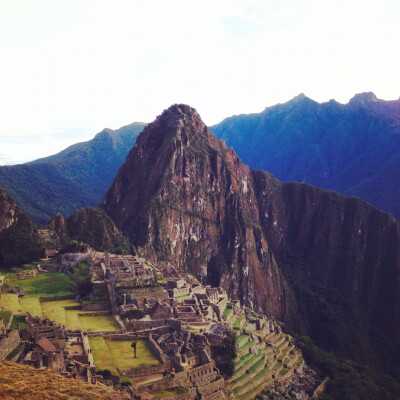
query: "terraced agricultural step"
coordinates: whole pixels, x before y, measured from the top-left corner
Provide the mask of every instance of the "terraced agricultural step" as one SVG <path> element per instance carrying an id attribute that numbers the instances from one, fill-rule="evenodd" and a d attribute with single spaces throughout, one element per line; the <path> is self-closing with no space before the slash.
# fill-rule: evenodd
<path id="1" fill-rule="evenodd" d="M 252 354 L 250 352 L 246 354 L 240 358 L 239 359 L 237 362 L 236 361 L 234 365 L 236 370 L 238 368 L 248 359 L 251 358 Z"/>
<path id="2" fill-rule="evenodd" d="M 283 335 L 282 337 L 277 339 L 274 343 L 275 347 L 278 347 L 285 342 L 285 338 Z"/>
<path id="3" fill-rule="evenodd" d="M 259 360 L 259 364 L 258 366 L 256 362 L 253 366 L 254 369 L 252 370 L 249 369 L 249 374 L 245 375 L 249 378 L 240 380 L 228 388 L 232 391 L 238 396 L 245 393 L 248 389 L 250 385 L 250 382 L 252 382 L 255 376 L 265 368 L 265 361 L 266 360 L 263 359 Z"/>
<path id="4" fill-rule="evenodd" d="M 235 316 L 237 315 L 233 313 L 233 310 L 227 317 L 227 321 L 233 323 L 234 323 L 234 320 L 235 322 L 237 316 Z"/>
<path id="5" fill-rule="evenodd" d="M 272 373 L 269 369 L 264 366 L 263 368 L 259 369 L 253 373 L 253 378 L 230 392 L 232 398 L 255 398 L 253 397 L 248 397 L 248 394 L 251 392 L 253 396 L 260 392 L 266 385 L 273 382 L 271 378 Z M 258 390 L 254 390 L 255 386 L 260 388 Z"/>
<path id="6" fill-rule="evenodd" d="M 244 318 L 245 320 L 244 316 L 238 316 L 235 321 L 234 326 L 235 327 L 240 327 L 244 322 Z"/>
<path id="7" fill-rule="evenodd" d="M 239 348 L 243 346 L 243 344 L 244 344 L 249 340 L 249 336 L 247 335 L 240 335 L 236 340 L 236 344 L 237 346 L 238 344 Z"/>
<path id="8" fill-rule="evenodd" d="M 289 360 L 287 363 L 288 367 L 292 368 L 299 359 L 297 355 L 293 355 Z"/>
<path id="9" fill-rule="evenodd" d="M 231 381 L 233 381 L 243 374 L 247 370 L 248 370 L 255 364 L 260 361 L 260 360 L 265 358 L 265 356 L 263 353 L 259 352 L 259 354 L 255 356 L 254 354 L 251 358 L 250 358 L 237 369 L 236 368 L 234 374 L 230 380 Z"/>

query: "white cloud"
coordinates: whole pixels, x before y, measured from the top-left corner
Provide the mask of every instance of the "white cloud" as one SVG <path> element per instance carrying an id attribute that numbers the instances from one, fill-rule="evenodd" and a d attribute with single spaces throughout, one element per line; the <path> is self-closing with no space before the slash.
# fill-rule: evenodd
<path id="1" fill-rule="evenodd" d="M 3 0 L 0 4 L 0 51 L 2 55 L 0 66 L 0 137 L 6 135 L 28 136 L 40 133 L 50 144 L 49 137 L 57 143 L 56 127 L 64 127 L 73 132 L 78 127 L 85 127 L 83 141 L 106 126 L 115 128 L 134 121 L 150 121 L 171 103 L 184 102 L 198 109 L 206 123 L 213 124 L 232 114 L 260 111 L 270 105 L 285 101 L 302 92 L 320 102 L 334 98 L 344 103 L 358 91 L 374 91 L 378 97 L 389 99 L 398 98 L 400 94 L 400 82 L 397 77 L 400 66 L 400 57 L 395 43 L 400 34 L 400 1 L 321 0 L 193 1 L 81 1 Z M 31 146 L 26 153 L 26 158 L 35 158 L 40 154 Z"/>

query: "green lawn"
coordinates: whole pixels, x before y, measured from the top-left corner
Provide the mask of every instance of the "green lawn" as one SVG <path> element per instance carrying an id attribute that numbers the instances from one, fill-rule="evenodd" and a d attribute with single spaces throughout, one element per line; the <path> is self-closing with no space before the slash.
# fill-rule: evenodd
<path id="1" fill-rule="evenodd" d="M 16 280 L 16 274 L 7 274 L 7 283 L 12 287 L 23 290 L 25 292 L 25 296 L 44 297 L 57 296 L 61 296 L 73 294 L 73 292 L 70 286 L 74 281 L 67 273 L 43 273 L 38 275 L 33 279 Z"/>
<path id="2" fill-rule="evenodd" d="M 79 310 L 65 310 L 64 306 L 70 306 L 81 305 L 75 302 L 72 298 L 66 300 L 62 300 L 47 302 L 41 302 L 40 304 L 44 315 L 50 319 L 64 325 L 70 329 L 80 329 L 88 331 L 112 331 L 121 329 L 114 319 L 111 315 L 87 316 L 77 315 L 80 314 L 85 314 L 85 311 Z"/>
<path id="3" fill-rule="evenodd" d="M 23 313 L 29 312 L 31 315 L 36 316 L 36 315 L 41 316 L 42 312 L 41 306 L 38 298 L 34 295 L 26 295 L 23 297 L 19 298 L 20 307 Z"/>
<path id="4" fill-rule="evenodd" d="M 65 273 L 46 273 L 42 274 L 38 274 L 34 279 L 17 280 L 15 274 L 7 274 L 7 284 L 11 287 L 23 290 L 25 294 L 24 296 L 20 298 L 15 294 L 1 292 L 1 302 L 4 310 L 12 311 L 15 313 L 24 313 L 29 312 L 33 315 L 37 315 L 41 316 L 43 311 L 38 297 L 43 297 L 69 295 L 73 293 L 69 286 L 73 281 L 71 277 Z"/>
<path id="5" fill-rule="evenodd" d="M 20 289 L 24 291 L 25 295 L 20 298 L 15 294 L 1 292 L 1 303 L 4 310 L 11 311 L 15 314 L 29 312 L 33 315 L 44 316 L 61 324 L 65 325 L 70 329 L 81 329 L 91 331 L 110 331 L 121 329 L 112 316 L 78 316 L 78 314 L 85 313 L 81 310 L 65 310 L 64 306 L 78 305 L 73 299 L 61 300 L 46 302 L 40 302 L 38 297 L 63 296 L 73 294 L 70 285 L 74 282 L 68 274 L 64 273 L 45 273 L 37 275 L 35 279 L 17 280 L 15 274 L 7 274 L 7 284 L 11 287 Z"/>
<path id="6" fill-rule="evenodd" d="M 20 326 L 20 331 L 22 331 L 25 327 L 26 326 L 25 321 L 25 315 L 19 315 L 15 316 L 14 314 L 13 320 L 11 325 L 11 329 L 16 329 L 18 325 L 19 322 Z"/>
<path id="7" fill-rule="evenodd" d="M 159 364 L 159 361 L 150 349 L 146 341 L 142 340 L 138 340 L 137 347 L 137 358 L 132 357 L 134 353 L 131 346 L 132 341 L 128 340 L 124 341 L 116 341 L 105 339 L 102 337 L 89 337 L 89 340 L 96 366 L 96 370 L 109 369 L 114 374 L 118 374 L 117 369 L 127 370 L 149 366 L 153 364 Z"/>
<path id="8" fill-rule="evenodd" d="M 0 316 L 2 316 L 2 317 L 3 322 L 6 326 L 10 320 L 10 319 L 12 312 L 10 311 L 0 311 Z"/>
<path id="9" fill-rule="evenodd" d="M 85 330 L 94 332 L 105 331 L 111 331 L 120 330 L 120 327 L 111 315 L 105 315 L 103 316 L 78 316 L 79 322 L 82 329 Z"/>
<path id="10" fill-rule="evenodd" d="M 67 321 L 67 314 L 71 313 L 74 314 L 78 314 L 82 310 L 65 310 L 64 307 L 69 306 L 73 306 L 75 305 L 80 306 L 80 304 L 75 302 L 73 299 L 68 299 L 64 300 L 60 300 L 47 302 L 40 302 L 42 313 L 52 320 L 58 323 L 65 325 L 71 329 L 78 329 L 79 325 L 70 327 Z"/>
<path id="11" fill-rule="evenodd" d="M 232 308 L 228 307 L 226 307 L 223 313 L 225 316 L 229 316 L 231 314 L 232 310 Z"/>
<path id="12" fill-rule="evenodd" d="M 3 310 L 7 310 L 15 313 L 13 314 L 21 312 L 21 308 L 18 297 L 16 294 L 1 292 L 1 303 Z"/>

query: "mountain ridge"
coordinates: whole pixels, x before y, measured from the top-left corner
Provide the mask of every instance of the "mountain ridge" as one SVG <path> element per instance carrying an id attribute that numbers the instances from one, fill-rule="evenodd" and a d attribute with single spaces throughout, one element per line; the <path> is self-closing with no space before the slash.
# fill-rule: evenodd
<path id="1" fill-rule="evenodd" d="M 224 140 L 237 151 L 242 160 L 252 168 L 267 170 L 279 179 L 286 182 L 302 182 L 330 190 L 334 190 L 344 195 L 360 197 L 382 210 L 392 212 L 398 219 L 400 215 L 400 121 L 400 100 L 386 101 L 377 99 L 373 92 L 356 94 L 346 105 L 333 101 L 318 103 L 304 96 L 298 96 L 290 101 L 267 108 L 262 113 L 235 116 L 225 119 L 219 124 L 210 127 L 211 131 L 219 138 Z"/>
<path id="2" fill-rule="evenodd" d="M 80 208 L 98 205 L 120 166 L 125 159 L 137 136 L 145 125 L 141 123 L 132 123 L 117 130 L 105 129 L 100 132 L 91 140 L 75 144 L 54 155 L 23 164 L 0 167 L 0 185 L 16 200 L 18 205 L 39 225 L 45 225 L 54 214 L 61 213 L 66 217 Z"/>

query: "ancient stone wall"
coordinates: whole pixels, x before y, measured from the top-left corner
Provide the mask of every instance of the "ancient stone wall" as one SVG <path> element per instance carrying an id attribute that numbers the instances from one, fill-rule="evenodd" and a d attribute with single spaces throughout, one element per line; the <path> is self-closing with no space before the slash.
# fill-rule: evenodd
<path id="1" fill-rule="evenodd" d="M 0 339 L 0 360 L 4 360 L 6 356 L 10 353 L 18 346 L 20 342 L 20 338 L 19 333 L 17 329 L 13 329 L 15 330 L 8 331 L 6 335 L 6 336 Z"/>
<path id="2" fill-rule="evenodd" d="M 82 310 L 87 311 L 97 311 L 110 310 L 111 307 L 109 302 L 100 302 L 98 303 L 92 303 L 82 304 Z"/>
<path id="3" fill-rule="evenodd" d="M 47 302 L 60 300 L 73 299 L 76 297 L 73 295 L 65 295 L 63 296 L 59 296 L 43 297 L 39 297 L 39 301 L 42 302 Z"/>
<path id="4" fill-rule="evenodd" d="M 127 375 L 131 377 L 145 376 L 149 375 L 162 373 L 164 370 L 164 365 L 160 364 L 155 364 L 157 365 L 153 365 L 143 368 L 138 368 L 127 371 Z"/>
<path id="5" fill-rule="evenodd" d="M 82 310 L 82 306 L 81 305 L 77 305 L 75 306 L 64 306 L 64 309 L 67 310 Z"/>
<path id="6" fill-rule="evenodd" d="M 129 324 L 129 328 L 135 330 L 145 330 L 164 326 L 167 324 L 166 320 L 162 319 L 158 320 L 130 320 Z"/>
<path id="7" fill-rule="evenodd" d="M 189 288 L 187 287 L 182 287 L 184 288 L 179 288 L 169 289 L 168 292 L 170 297 L 177 297 L 187 295 L 189 294 Z"/>
<path id="8" fill-rule="evenodd" d="M 149 299 L 156 300 L 160 300 L 169 298 L 169 295 L 167 291 L 163 292 L 150 292 L 145 294 L 141 294 L 131 293 L 132 298 L 140 299 L 144 299 L 151 300 Z M 119 290 L 122 292 L 123 292 L 123 290 Z"/>
<path id="9" fill-rule="evenodd" d="M 190 319 L 194 321 L 195 321 L 199 318 L 195 312 L 177 312 L 176 314 L 177 318 L 182 319 Z"/>
<path id="10" fill-rule="evenodd" d="M 151 349 L 155 354 L 162 364 L 163 363 L 169 358 L 164 354 L 164 353 L 155 340 L 150 335 L 148 341 L 149 346 Z"/>
<path id="11" fill-rule="evenodd" d="M 179 332 L 182 330 L 182 321 L 174 319 L 170 319 L 166 321 L 167 325 L 173 330 Z"/>
<path id="12" fill-rule="evenodd" d="M 98 312 L 90 312 L 82 313 L 78 313 L 78 316 L 100 316 L 111 315 L 110 311 L 100 311 L 102 312 L 96 311 Z"/>
<path id="13" fill-rule="evenodd" d="M 191 292 L 194 293 L 198 293 L 198 294 L 202 293 L 205 294 L 205 288 L 203 286 L 199 285 L 197 286 L 195 286 L 191 288 Z"/>
<path id="14" fill-rule="evenodd" d="M 208 396 L 215 392 L 224 388 L 224 383 L 223 379 L 217 379 L 216 381 L 210 382 L 205 385 L 198 388 L 199 392 L 204 396 Z"/>

